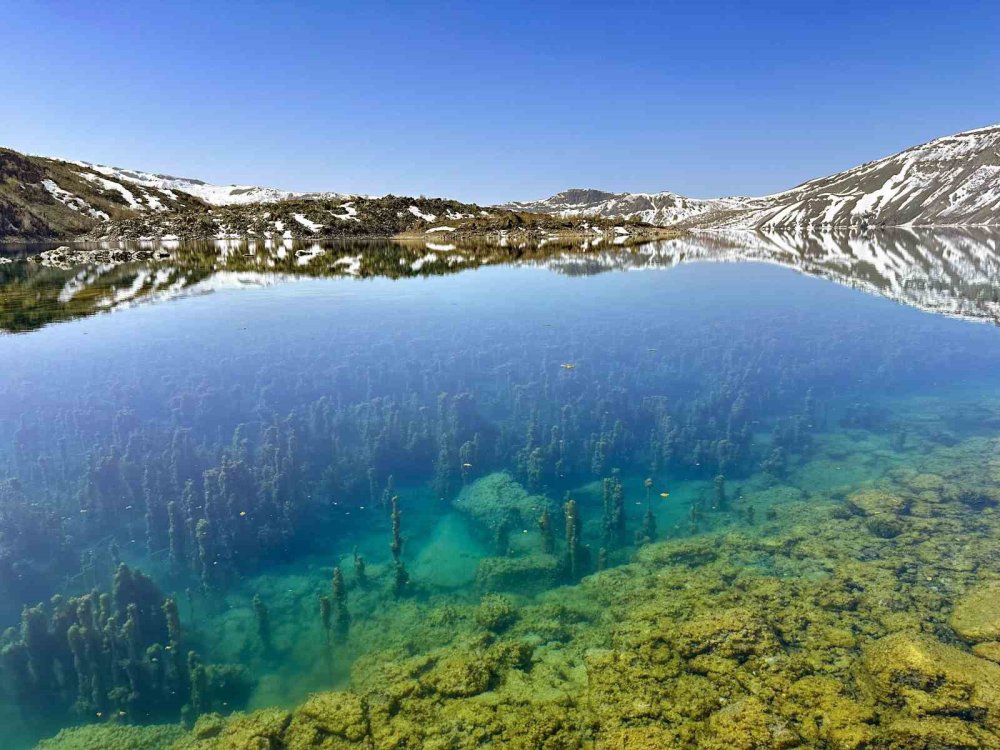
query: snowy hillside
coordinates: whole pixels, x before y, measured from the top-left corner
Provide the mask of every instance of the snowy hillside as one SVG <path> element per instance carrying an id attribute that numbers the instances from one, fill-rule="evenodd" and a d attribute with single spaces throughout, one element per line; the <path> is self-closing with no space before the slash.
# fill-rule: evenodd
<path id="1" fill-rule="evenodd" d="M 582 217 L 612 221 L 631 221 L 682 229 L 748 229 L 771 230 L 906 226 L 1000 226 L 1000 127 L 996 125 L 945 137 L 828 177 L 815 179 L 786 191 L 762 197 L 690 198 L 671 192 L 647 193 L 616 193 L 574 188 L 545 199 L 508 203 L 494 211 L 545 214 L 563 219 Z M 0 239 L 58 237 L 227 236 L 252 231 L 298 236 L 332 236 L 394 233 L 405 229 L 393 195 L 378 200 L 342 193 L 304 193 L 257 186 L 217 185 L 194 179 L 23 154 L 0 147 Z M 401 207 L 408 222 L 425 221 L 426 207 L 414 198 Z M 444 213 L 479 215 L 479 208 L 447 200 Z M 357 213 L 363 205 L 369 210 L 363 222 Z M 512 228 L 525 218 L 506 217 Z"/>
<path id="2" fill-rule="evenodd" d="M 295 192 L 266 187 L 233 185 L 225 186 L 207 183 L 196 179 L 184 178 L 75 161 L 78 165 L 99 173 L 115 181 L 134 184 L 163 191 L 180 192 L 193 196 L 211 206 L 241 205 L 255 203 L 271 203 L 294 198 L 307 198 L 330 199 L 347 197 L 343 194 L 330 192 L 316 193 Z"/>
<path id="3" fill-rule="evenodd" d="M 500 207 L 511 210 L 547 213 L 565 217 L 590 216 L 640 221 L 660 226 L 669 226 L 710 213 L 745 209 L 753 204 L 742 198 L 703 199 L 689 198 L 671 192 L 649 193 L 612 193 L 589 189 L 571 189 L 545 199 L 505 204 Z"/>
<path id="4" fill-rule="evenodd" d="M 945 137 L 828 177 L 817 178 L 784 192 L 755 198 L 691 199 L 672 193 L 610 193 L 594 190 L 570 190 L 542 200 L 507 204 L 509 208 L 567 215 L 588 215 L 639 219 L 658 225 L 697 228 L 784 229 L 796 227 L 905 226 L 947 226 L 1000 225 L 1000 124 Z"/>
<path id="5" fill-rule="evenodd" d="M 762 206 L 745 214 L 721 218 L 714 225 L 761 228 L 869 226 L 911 226 L 1000 225 L 1000 126 L 992 126 L 941 138 L 888 157 L 831 176 L 813 180 L 790 190 L 760 199 Z"/>
<path id="6" fill-rule="evenodd" d="M 29 238 L 79 236 L 101 223 L 145 215 L 204 209 L 205 203 L 189 194 L 153 186 L 130 182 L 82 164 L 26 155 L 6 149 L 0 149 L 0 240 L 8 237 Z"/>

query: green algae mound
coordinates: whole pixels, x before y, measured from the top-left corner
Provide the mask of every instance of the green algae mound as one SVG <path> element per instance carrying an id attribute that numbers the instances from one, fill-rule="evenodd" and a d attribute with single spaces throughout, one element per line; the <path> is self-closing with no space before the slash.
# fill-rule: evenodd
<path id="1" fill-rule="evenodd" d="M 461 490 L 454 502 L 454 507 L 480 524 L 492 530 L 499 528 L 504 523 L 514 524 L 519 528 L 534 528 L 538 518 L 548 502 L 543 496 L 531 495 L 507 472 L 495 472 L 479 479 Z"/>
<path id="2" fill-rule="evenodd" d="M 266 709 L 248 714 L 236 713 L 226 717 L 216 714 L 209 714 L 199 717 L 189 737 L 176 743 L 170 750 L 260 750 L 287 746 L 283 744 L 285 732 L 291 720 L 290 712 L 277 709 Z"/>
<path id="3" fill-rule="evenodd" d="M 490 594 L 483 597 L 480 604 L 475 613 L 476 622 L 488 630 L 495 632 L 500 632 L 506 629 L 516 621 L 518 613 L 512 601 L 503 595 Z"/>
<path id="4" fill-rule="evenodd" d="M 847 505 L 855 513 L 865 516 L 873 516 L 886 515 L 893 516 L 905 513 L 909 507 L 909 503 L 905 498 L 893 493 L 880 490 L 863 490 L 851 494 L 847 499 Z"/>
<path id="5" fill-rule="evenodd" d="M 1000 666 L 925 635 L 896 633 L 872 643 L 864 651 L 858 685 L 877 705 L 887 707 L 890 718 L 890 736 L 896 721 L 904 720 L 912 730 L 914 721 L 922 722 L 936 734 L 944 733 L 954 716 L 966 719 L 961 733 L 979 737 L 981 742 L 971 747 L 1000 747 L 1000 737 L 991 734 L 1000 730 Z M 943 747 L 966 747 L 962 743 Z M 899 712 L 897 716 L 892 716 L 892 708 Z"/>
<path id="6" fill-rule="evenodd" d="M 562 561 L 555 555 L 539 553 L 518 557 L 486 557 L 481 559 L 476 569 L 476 584 L 478 589 L 485 592 L 512 591 L 523 593 L 540 593 L 555 586 L 558 582 L 563 571 Z"/>
<path id="7" fill-rule="evenodd" d="M 953 630 L 963 639 L 970 642 L 1000 641 L 1000 581 L 975 587 L 958 601 L 949 622 Z"/>
<path id="8" fill-rule="evenodd" d="M 1000 642 L 986 642 L 975 644 L 972 648 L 972 652 L 980 657 L 1000 664 Z"/>
<path id="9" fill-rule="evenodd" d="M 142 726 L 95 724 L 62 730 L 57 736 L 38 742 L 36 750 L 170 750 L 185 736 L 186 731 L 178 725 L 164 725 Z"/>

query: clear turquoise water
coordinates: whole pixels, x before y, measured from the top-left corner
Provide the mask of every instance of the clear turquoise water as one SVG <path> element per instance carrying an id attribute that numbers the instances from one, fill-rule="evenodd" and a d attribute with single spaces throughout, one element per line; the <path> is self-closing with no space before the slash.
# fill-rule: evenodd
<path id="1" fill-rule="evenodd" d="M 977 438 L 997 438 L 1000 331 L 991 325 L 946 318 L 772 264 L 704 264 L 578 276 L 536 267 L 491 267 L 449 276 L 408 279 L 302 279 L 262 287 L 230 289 L 60 323 L 0 340 L 0 630 L 9 626 L 2 717 L 23 746 L 73 723 L 105 721 L 110 714 L 135 723 L 173 722 L 200 710 L 297 704 L 312 690 L 351 686 L 351 665 L 374 648 L 363 631 L 393 617 L 413 617 L 410 603 L 476 603 L 492 586 L 529 602 L 544 590 L 633 558 L 647 506 L 655 519 L 658 540 L 695 538 L 729 528 L 756 533 L 789 491 L 800 501 L 837 499 L 915 461 L 917 453 Z M 128 593 L 123 594 L 102 649 L 117 648 L 99 690 L 79 687 L 96 672 L 74 662 L 57 602 L 42 609 L 46 638 L 32 647 L 21 608 L 112 587 L 119 562 L 145 573 L 179 605 L 184 651 L 195 650 L 204 664 L 240 664 L 247 671 L 220 689 L 215 703 L 198 705 L 170 662 L 159 678 L 147 645 L 170 646 L 156 604 L 134 610 L 142 652 L 130 653 Z M 492 508 L 482 495 L 501 472 L 550 510 L 558 565 L 551 578 L 526 567 L 511 584 L 483 578 L 483 558 L 522 560 L 542 549 L 537 519 Z M 329 595 L 333 566 L 341 566 L 349 589 L 350 633 L 332 656 L 317 601 Z M 565 569 L 563 502 L 569 496 L 579 508 L 581 561 L 575 574 Z M 400 557 L 410 581 L 393 595 L 390 498 L 397 496 L 404 542 Z M 623 483 L 624 533 L 609 532 L 602 480 Z M 17 646 L 28 644 L 30 670 L 17 673 Z M 366 560 L 367 588 L 355 577 L 354 550 Z M 718 476 L 724 476 L 725 503 L 715 499 Z"/>

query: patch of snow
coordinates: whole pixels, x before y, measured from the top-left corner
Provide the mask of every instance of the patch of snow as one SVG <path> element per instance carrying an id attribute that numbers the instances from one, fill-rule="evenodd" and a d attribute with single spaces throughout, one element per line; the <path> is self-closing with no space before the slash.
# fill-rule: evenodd
<path id="1" fill-rule="evenodd" d="M 358 212 L 357 208 L 353 204 L 353 202 L 349 202 L 341 205 L 341 208 L 345 210 L 346 213 L 344 215 L 331 213 L 333 217 L 339 220 L 346 221 L 348 220 L 359 221 L 357 216 Z"/>
<path id="2" fill-rule="evenodd" d="M 237 185 L 224 186 L 207 183 L 200 180 L 119 168 L 77 161 L 73 163 L 117 180 L 153 189 L 185 193 L 213 206 L 238 205 L 254 203 L 272 203 L 294 198 L 306 198 L 327 199 L 348 197 L 341 193 L 329 192 L 314 193 L 289 191 L 257 186 Z"/>
<path id="3" fill-rule="evenodd" d="M 111 217 L 105 212 L 94 208 L 85 200 L 59 187 L 57 183 L 50 179 L 42 180 L 42 185 L 51 196 L 71 209 L 79 213 L 84 213 L 94 218 L 106 221 Z"/>
<path id="4" fill-rule="evenodd" d="M 89 173 L 82 172 L 77 174 L 84 179 L 95 184 L 104 189 L 114 191 L 119 193 L 130 207 L 137 210 L 143 210 L 147 207 L 137 200 L 133 192 L 120 183 Z"/>
<path id="5" fill-rule="evenodd" d="M 152 210 L 157 211 L 164 211 L 169 210 L 162 203 L 159 198 L 151 194 L 146 194 L 146 200 L 148 205 Z"/>
<path id="6" fill-rule="evenodd" d="M 423 213 L 416 205 L 411 205 L 408 210 L 411 214 L 423 220 L 428 222 L 432 222 L 436 220 L 436 215 L 427 213 Z"/>
<path id="7" fill-rule="evenodd" d="M 294 214 L 294 220 L 314 233 L 322 229 L 324 225 L 313 222 L 303 215 L 304 214 Z"/>

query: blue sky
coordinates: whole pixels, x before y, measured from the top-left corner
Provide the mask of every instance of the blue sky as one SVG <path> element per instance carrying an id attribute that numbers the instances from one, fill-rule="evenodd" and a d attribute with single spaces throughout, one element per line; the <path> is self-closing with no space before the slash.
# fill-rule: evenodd
<path id="1" fill-rule="evenodd" d="M 693 196 L 768 193 L 953 132 L 1000 122 L 1000 2 L 860 2 L 376 3 L 145 3 L 0 2 L 0 144 L 25 151 L 195 177 L 214 182 L 262 184 L 292 189 L 447 196 L 486 203 L 547 195 L 568 187 L 645 191 L 670 190 Z"/>

